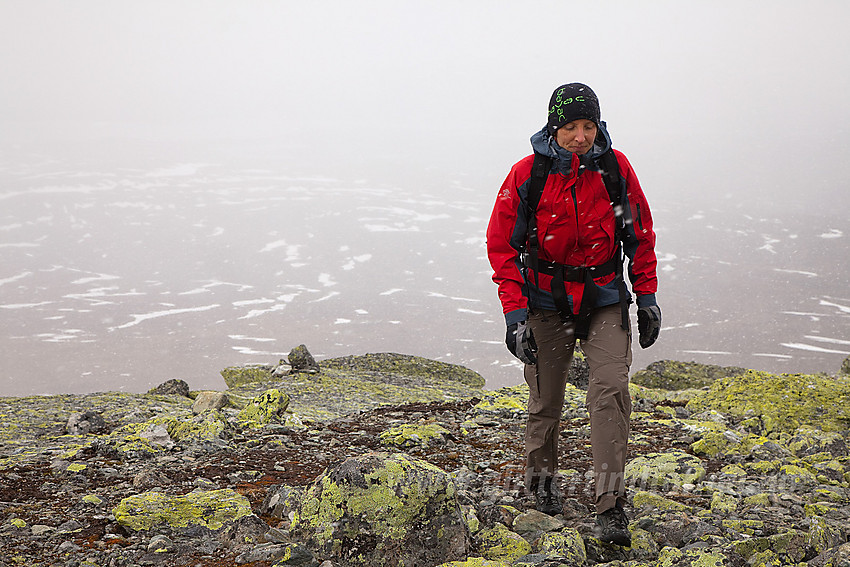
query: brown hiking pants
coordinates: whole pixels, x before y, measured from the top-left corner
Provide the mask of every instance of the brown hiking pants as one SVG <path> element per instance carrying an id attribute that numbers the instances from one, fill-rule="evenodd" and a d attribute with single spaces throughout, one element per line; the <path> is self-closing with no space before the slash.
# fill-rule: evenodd
<path id="1" fill-rule="evenodd" d="M 632 360 L 631 347 L 631 332 L 622 329 L 620 305 L 601 307 L 593 312 L 588 338 L 581 340 L 581 346 L 589 366 L 590 374 L 586 402 L 590 416 L 592 457 L 594 466 L 596 509 L 600 513 L 626 501 L 626 490 L 624 478 L 630 422 L 631 401 L 628 389 L 629 371 Z M 526 486 L 532 486 L 541 478 L 554 475 L 558 470 L 558 443 L 566 383 L 576 341 L 572 324 L 562 322 L 557 312 L 539 310 L 529 315 L 529 323 L 538 348 L 536 365 L 526 365 L 524 374 L 530 390 L 527 427 L 525 437 L 526 467 Z"/>

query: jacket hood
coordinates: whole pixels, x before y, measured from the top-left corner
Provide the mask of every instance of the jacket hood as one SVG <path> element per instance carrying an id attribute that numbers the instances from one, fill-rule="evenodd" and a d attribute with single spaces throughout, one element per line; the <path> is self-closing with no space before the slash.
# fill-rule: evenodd
<path id="1" fill-rule="evenodd" d="M 570 175 L 573 154 L 558 145 L 554 137 L 549 133 L 546 125 L 531 137 L 531 142 L 534 152 L 554 158 L 554 168 L 564 175 Z M 579 156 L 580 161 L 583 166 L 593 166 L 594 161 L 612 147 L 610 136 L 607 130 L 607 126 L 604 121 L 600 121 L 596 138 L 590 151 L 583 155 Z"/>

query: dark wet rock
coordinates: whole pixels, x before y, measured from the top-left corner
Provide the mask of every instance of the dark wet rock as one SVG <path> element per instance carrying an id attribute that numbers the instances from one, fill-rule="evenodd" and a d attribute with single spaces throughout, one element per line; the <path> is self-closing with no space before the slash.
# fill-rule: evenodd
<path id="1" fill-rule="evenodd" d="M 100 434 L 107 432 L 108 428 L 106 422 L 102 416 L 96 412 L 91 410 L 75 413 L 68 419 L 65 429 L 68 435 L 77 435 Z"/>
<path id="2" fill-rule="evenodd" d="M 305 372 L 310 373 L 319 372 L 319 366 L 312 355 L 304 344 L 301 344 L 291 350 L 287 358 L 292 373 Z"/>
<path id="3" fill-rule="evenodd" d="M 175 395 L 185 397 L 190 397 L 190 389 L 188 383 L 181 379 L 172 379 L 160 384 L 148 392 L 149 394 L 158 395 Z"/>

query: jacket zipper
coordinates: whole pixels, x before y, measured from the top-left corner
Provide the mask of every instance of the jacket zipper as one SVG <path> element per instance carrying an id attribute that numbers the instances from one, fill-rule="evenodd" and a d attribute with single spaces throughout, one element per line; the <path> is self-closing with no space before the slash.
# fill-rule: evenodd
<path id="1" fill-rule="evenodd" d="M 638 224 L 639 228 L 643 231 L 642 217 L 641 212 L 641 208 L 639 203 L 636 203 L 636 208 Z"/>

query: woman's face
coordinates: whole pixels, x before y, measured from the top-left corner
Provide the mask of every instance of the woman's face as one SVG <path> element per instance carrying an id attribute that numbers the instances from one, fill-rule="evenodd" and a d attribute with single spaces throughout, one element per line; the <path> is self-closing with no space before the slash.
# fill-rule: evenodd
<path id="1" fill-rule="evenodd" d="M 579 155 L 587 153 L 592 147 L 597 134 L 598 127 L 593 121 L 585 119 L 579 119 L 568 123 L 556 130 L 555 134 L 558 145 L 571 152 Z"/>

